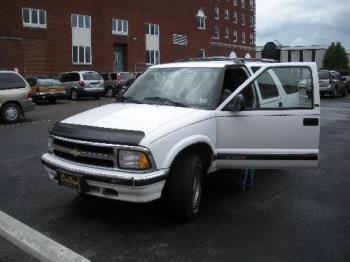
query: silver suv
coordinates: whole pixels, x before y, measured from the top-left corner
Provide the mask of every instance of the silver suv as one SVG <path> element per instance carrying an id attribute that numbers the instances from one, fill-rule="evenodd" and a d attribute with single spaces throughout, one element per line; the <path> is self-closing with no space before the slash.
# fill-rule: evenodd
<path id="1" fill-rule="evenodd" d="M 97 100 L 104 91 L 104 81 L 100 75 L 96 72 L 92 71 L 74 71 L 72 72 L 67 72 L 60 75 L 59 79 L 65 87 L 66 92 L 69 97 L 73 100 L 77 100 L 81 97 L 95 97 Z"/>
<path id="2" fill-rule="evenodd" d="M 35 105 L 32 101 L 32 96 L 31 89 L 29 85 L 23 77 L 19 74 L 13 71 L 0 71 L 0 108 L 1 118 L 4 122 L 9 123 L 13 123 L 19 120 L 21 116 L 24 116 L 24 113 L 35 109 Z"/>

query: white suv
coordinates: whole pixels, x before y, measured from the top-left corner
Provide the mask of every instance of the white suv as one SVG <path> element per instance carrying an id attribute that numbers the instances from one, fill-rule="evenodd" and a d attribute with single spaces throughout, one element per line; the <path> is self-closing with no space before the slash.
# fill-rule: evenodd
<path id="1" fill-rule="evenodd" d="M 150 68 L 129 88 L 117 102 L 82 113 L 55 124 L 49 133 L 48 152 L 42 156 L 42 161 L 52 179 L 62 185 L 83 193 L 113 199 L 134 202 L 147 202 L 160 198 L 164 200 L 171 213 L 177 218 L 187 220 L 194 218 L 198 213 L 201 197 L 203 176 L 222 169 L 263 168 L 273 169 L 288 168 L 309 168 L 318 166 L 319 150 L 319 131 L 320 106 L 317 67 L 315 63 L 274 63 L 252 62 L 234 59 L 219 61 L 199 61 L 157 65 Z"/>

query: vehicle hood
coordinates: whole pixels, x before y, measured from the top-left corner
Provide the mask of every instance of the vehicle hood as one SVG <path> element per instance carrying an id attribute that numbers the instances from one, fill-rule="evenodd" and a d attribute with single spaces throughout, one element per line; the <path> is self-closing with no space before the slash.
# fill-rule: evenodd
<path id="1" fill-rule="evenodd" d="M 195 112 L 200 110 L 196 109 L 161 105 L 137 104 L 125 103 L 113 103 L 90 110 L 71 117 L 60 122 L 68 125 L 69 124 L 80 125 L 113 129 L 126 130 L 141 131 L 145 133 L 146 135 L 159 128 Z"/>

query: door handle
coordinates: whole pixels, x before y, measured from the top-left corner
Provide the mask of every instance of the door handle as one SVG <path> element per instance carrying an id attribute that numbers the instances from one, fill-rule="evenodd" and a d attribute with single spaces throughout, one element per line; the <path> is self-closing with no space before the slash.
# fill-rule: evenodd
<path id="1" fill-rule="evenodd" d="M 281 109 L 283 105 L 282 102 L 279 102 L 278 105 Z"/>
<path id="2" fill-rule="evenodd" d="M 304 118 L 303 121 L 303 125 L 306 126 L 318 126 L 319 124 L 319 119 L 317 118 Z"/>

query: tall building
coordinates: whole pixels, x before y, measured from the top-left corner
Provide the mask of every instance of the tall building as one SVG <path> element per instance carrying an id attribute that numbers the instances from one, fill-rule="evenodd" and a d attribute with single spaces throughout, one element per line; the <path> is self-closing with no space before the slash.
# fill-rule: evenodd
<path id="1" fill-rule="evenodd" d="M 87 0 L 83 1 L 73 0 L 4 0 L 1 5 L 2 13 L 0 17 L 0 68 L 12 69 L 16 68 L 25 76 L 42 74 L 55 75 L 61 72 L 75 70 L 93 70 L 101 72 L 112 71 L 140 71 L 153 64 L 171 62 L 178 60 L 206 56 L 221 56 L 236 55 L 240 57 L 255 55 L 255 0 L 102 0 Z"/>

